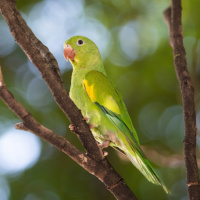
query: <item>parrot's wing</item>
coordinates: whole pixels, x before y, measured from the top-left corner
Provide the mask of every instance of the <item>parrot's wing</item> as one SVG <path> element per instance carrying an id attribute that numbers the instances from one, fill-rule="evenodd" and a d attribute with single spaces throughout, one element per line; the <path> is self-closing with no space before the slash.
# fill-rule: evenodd
<path id="1" fill-rule="evenodd" d="M 146 158 L 142 150 L 139 145 L 139 140 L 136 132 L 133 126 L 125 105 L 122 100 L 121 95 L 117 92 L 112 83 L 107 77 L 107 76 L 100 72 L 95 70 L 94 70 L 87 73 L 83 81 L 83 86 L 91 101 L 97 104 L 108 118 L 128 139 L 132 147 L 132 152 L 125 152 L 131 161 L 144 175 L 147 179 L 155 184 L 162 185 L 167 194 L 169 191 L 154 170 L 149 162 Z"/>
<path id="2" fill-rule="evenodd" d="M 95 70 L 93 70 L 86 74 L 86 75 L 83 81 L 83 85 L 84 87 L 86 92 L 92 101 L 97 104 L 112 123 L 131 141 L 137 146 L 139 145 L 139 140 L 136 132 L 133 126 L 129 115 L 121 97 L 121 96 L 114 87 L 113 84 L 107 76 L 100 72 Z"/>

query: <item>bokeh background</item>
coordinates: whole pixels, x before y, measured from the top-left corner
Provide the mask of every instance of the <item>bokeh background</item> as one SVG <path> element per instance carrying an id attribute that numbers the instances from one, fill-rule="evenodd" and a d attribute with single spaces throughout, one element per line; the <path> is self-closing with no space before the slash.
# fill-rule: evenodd
<path id="1" fill-rule="evenodd" d="M 66 62 L 63 56 L 63 44 L 65 40 L 75 35 L 83 35 L 92 39 L 99 48 L 106 67 L 107 72 L 121 93 L 126 104 L 134 125 L 137 131 L 144 151 L 158 173 L 172 192 L 172 196 L 167 196 L 160 187 L 155 186 L 147 181 L 132 165 L 123 155 L 110 148 L 106 149 L 109 153 L 108 159 L 140 200 L 162 200 L 166 199 L 175 200 L 187 200 L 185 169 L 183 158 L 183 149 L 184 127 L 180 92 L 173 65 L 173 54 L 168 42 L 168 31 L 162 15 L 163 10 L 167 8 L 170 2 L 166 0 L 85 0 L 28 0 L 17 0 L 17 4 L 22 15 L 35 34 L 50 50 L 57 59 L 67 91 L 70 90 L 71 64 Z M 80 167 L 72 160 L 52 146 L 31 133 L 15 130 L 14 124 L 21 121 L 0 101 L 0 200 L 99 200 L 103 199 L 110 200 L 115 199 L 100 181 Z M 0 62 L 7 87 L 14 95 L 33 115 L 39 122 L 56 132 L 57 134 L 65 137 L 78 148 L 83 149 L 76 136 L 68 130 L 69 122 L 54 101 L 40 74 L 13 39 L 3 18 L 0 15 Z M 191 75 L 195 90 L 195 98 L 197 114 L 197 152 L 199 156 L 200 139 L 199 135 L 200 105 L 200 44 L 199 1 L 183 1 L 183 19 L 184 41 L 187 54 L 188 68 Z"/>

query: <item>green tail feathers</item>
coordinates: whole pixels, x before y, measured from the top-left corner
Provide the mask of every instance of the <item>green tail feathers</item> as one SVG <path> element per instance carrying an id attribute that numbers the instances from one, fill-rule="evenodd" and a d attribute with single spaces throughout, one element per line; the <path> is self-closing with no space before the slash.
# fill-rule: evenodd
<path id="1" fill-rule="evenodd" d="M 167 194 L 170 193 L 170 192 L 163 182 L 161 180 L 157 174 L 154 170 L 149 161 L 136 150 L 134 148 L 133 151 L 130 153 L 132 154 L 126 153 L 127 156 L 137 169 L 146 177 L 148 181 L 152 182 L 154 184 L 162 186 L 164 190 Z"/>

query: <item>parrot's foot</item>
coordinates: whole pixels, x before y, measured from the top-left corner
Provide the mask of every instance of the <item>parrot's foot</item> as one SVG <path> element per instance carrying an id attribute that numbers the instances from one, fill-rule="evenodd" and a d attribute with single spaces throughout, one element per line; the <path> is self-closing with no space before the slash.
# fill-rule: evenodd
<path id="1" fill-rule="evenodd" d="M 90 129 L 98 127 L 98 125 L 89 124 L 89 127 Z"/>
<path id="2" fill-rule="evenodd" d="M 69 127 L 70 130 L 73 131 L 75 130 L 75 126 L 72 124 L 70 124 Z"/>
<path id="3" fill-rule="evenodd" d="M 104 151 L 103 150 L 103 155 L 105 158 L 108 154 L 108 152 Z"/>
<path id="4" fill-rule="evenodd" d="M 86 122 L 89 121 L 89 117 L 85 117 L 82 119 L 86 121 Z"/>
<path id="5" fill-rule="evenodd" d="M 105 141 L 102 143 L 98 144 L 98 145 L 101 149 L 106 148 L 109 146 L 110 142 L 111 141 Z"/>

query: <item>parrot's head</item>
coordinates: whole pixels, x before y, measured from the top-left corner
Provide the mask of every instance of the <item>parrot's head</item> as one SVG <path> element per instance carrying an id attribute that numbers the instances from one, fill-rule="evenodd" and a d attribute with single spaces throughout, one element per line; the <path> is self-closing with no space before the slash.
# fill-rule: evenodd
<path id="1" fill-rule="evenodd" d="M 69 59 L 73 66 L 75 66 L 83 63 L 84 64 L 90 63 L 93 62 L 93 63 L 98 60 L 100 59 L 101 61 L 101 56 L 99 52 L 98 48 L 95 43 L 86 37 L 82 36 L 74 36 L 64 42 L 64 56 L 67 61 Z"/>

